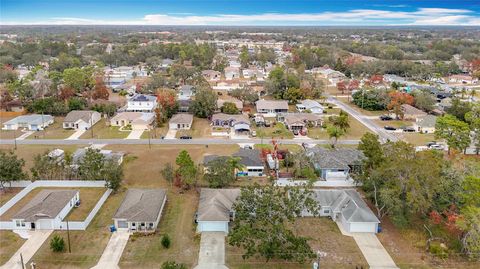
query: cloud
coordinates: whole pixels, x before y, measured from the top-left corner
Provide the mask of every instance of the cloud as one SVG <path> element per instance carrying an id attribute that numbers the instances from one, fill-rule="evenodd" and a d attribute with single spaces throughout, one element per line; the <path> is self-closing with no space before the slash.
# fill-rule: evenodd
<path id="1" fill-rule="evenodd" d="M 471 10 L 461 9 L 431 8 L 420 8 L 413 11 L 398 11 L 375 9 L 357 9 L 340 12 L 302 13 L 284 13 L 236 14 L 196 15 L 190 13 L 152 14 L 148 14 L 141 18 L 134 20 L 110 20 L 79 18 L 52 18 L 46 21 L 26 22 L 1 22 L 1 24 L 32 24 L 75 25 L 269 25 L 273 26 L 298 25 L 401 25 L 480 25 L 480 16 Z"/>

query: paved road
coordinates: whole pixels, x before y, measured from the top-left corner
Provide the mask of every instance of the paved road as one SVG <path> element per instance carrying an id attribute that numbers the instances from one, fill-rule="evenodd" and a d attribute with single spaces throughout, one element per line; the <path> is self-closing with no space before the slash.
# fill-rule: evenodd
<path id="1" fill-rule="evenodd" d="M 229 139 L 213 138 L 206 138 L 202 139 L 193 139 L 187 140 L 175 139 L 171 140 L 163 139 L 151 139 L 150 141 L 147 139 L 83 139 L 73 140 L 51 139 L 31 139 L 16 141 L 17 145 L 75 145 L 98 144 L 114 144 L 137 145 L 159 144 L 170 145 L 186 145 L 190 144 L 195 145 L 204 145 L 227 144 L 239 144 L 243 143 L 250 144 L 259 144 L 263 143 L 266 144 L 270 143 L 270 139 L 237 139 L 233 140 Z M 309 144 L 329 144 L 330 140 L 308 140 L 286 139 L 279 139 L 276 141 L 280 144 L 300 144 L 305 141 Z M 359 143 L 359 140 L 339 140 L 337 144 L 350 145 L 355 145 Z M 0 145 L 13 145 L 15 142 L 13 139 L 0 139 Z"/>
<path id="2" fill-rule="evenodd" d="M 200 245 L 199 258 L 198 265 L 193 269 L 228 269 L 225 265 L 225 233 L 221 232 L 202 232 L 201 237 Z"/>
<path id="3" fill-rule="evenodd" d="M 20 256 L 21 253 L 23 257 L 23 261 L 29 269 L 28 263 L 37 251 L 47 239 L 54 230 L 36 230 L 34 231 L 29 231 L 30 237 L 25 242 L 10 259 L 7 263 L 0 267 L 0 269 L 21 269 L 22 267 Z"/>
<path id="4" fill-rule="evenodd" d="M 384 142 L 388 140 L 393 141 L 398 141 L 399 139 L 394 135 L 390 133 L 389 133 L 381 127 L 379 126 L 368 117 L 362 114 L 348 105 L 331 96 L 329 96 L 328 101 L 329 102 L 334 104 L 343 110 L 356 119 L 380 137 Z"/>

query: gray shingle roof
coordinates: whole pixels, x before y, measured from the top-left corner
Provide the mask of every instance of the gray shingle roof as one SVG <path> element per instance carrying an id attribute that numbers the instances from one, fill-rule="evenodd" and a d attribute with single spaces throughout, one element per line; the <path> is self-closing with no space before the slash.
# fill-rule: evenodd
<path id="1" fill-rule="evenodd" d="M 42 190 L 31 200 L 18 212 L 11 219 L 23 219 L 28 222 L 33 222 L 39 219 L 52 219 L 56 217 L 61 211 L 78 192 L 78 190 L 56 190 L 46 189 Z"/>
<path id="2" fill-rule="evenodd" d="M 173 115 L 171 119 L 170 118 L 169 123 L 189 124 L 192 124 L 193 120 L 193 115 L 189 114 L 185 114 L 181 113 L 183 114 L 177 114 Z"/>
<path id="3" fill-rule="evenodd" d="M 138 94 L 134 96 L 129 100 L 131 101 L 135 101 L 139 102 L 146 101 L 154 101 L 158 98 L 155 96 L 140 94 Z"/>
<path id="4" fill-rule="evenodd" d="M 260 156 L 260 151 L 256 149 L 250 149 L 240 148 L 238 152 L 234 153 L 232 156 L 241 158 L 240 162 L 244 165 L 247 166 L 264 166 L 264 163 Z"/>
<path id="5" fill-rule="evenodd" d="M 324 190 L 316 189 L 318 190 L 313 190 L 314 194 L 314 199 L 323 207 L 330 207 L 334 213 L 341 213 L 344 218 L 349 222 L 374 222 L 378 223 L 380 222 L 373 212 L 370 209 L 360 196 L 358 192 L 352 189 L 342 190 L 332 190 L 322 189 Z"/>
<path id="6" fill-rule="evenodd" d="M 75 122 L 81 119 L 82 120 L 85 122 L 89 123 L 93 114 L 98 113 L 98 112 L 90 110 L 86 111 L 80 110 L 76 110 L 69 112 L 66 116 L 63 122 Z"/>
<path id="7" fill-rule="evenodd" d="M 268 109 L 268 110 L 273 109 L 279 109 L 288 110 L 288 103 L 287 101 L 279 100 L 265 100 L 261 99 L 263 100 L 259 100 L 256 102 L 256 106 L 257 110 Z"/>
<path id="8" fill-rule="evenodd" d="M 230 213 L 232 209 L 233 204 L 237 198 L 240 194 L 240 189 L 214 189 L 202 188 L 200 193 L 199 206 L 197 213 L 197 221 L 230 221 Z"/>
<path id="9" fill-rule="evenodd" d="M 163 202 L 166 197 L 166 189 L 128 189 L 126 196 L 122 202 L 120 206 L 113 217 L 115 219 L 125 219 L 128 221 L 151 222 L 155 222 L 161 212 Z"/>
<path id="10" fill-rule="evenodd" d="M 320 147 L 313 147 L 315 148 L 308 149 L 306 154 L 310 157 L 316 169 L 346 169 L 352 165 L 360 165 L 362 160 L 364 159 L 364 155 L 361 151 L 354 149 L 348 149 L 344 148 L 332 149 L 331 150 Z"/>
<path id="11" fill-rule="evenodd" d="M 431 128 L 435 127 L 436 122 L 437 118 L 437 117 L 432 115 L 429 115 L 422 117 L 418 119 L 417 125 L 421 127 L 427 128 Z"/>

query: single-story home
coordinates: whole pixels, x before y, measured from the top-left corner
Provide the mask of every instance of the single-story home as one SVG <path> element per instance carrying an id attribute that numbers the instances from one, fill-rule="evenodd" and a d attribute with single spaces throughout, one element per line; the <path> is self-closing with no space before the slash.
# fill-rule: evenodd
<path id="1" fill-rule="evenodd" d="M 106 150 L 102 149 L 97 151 L 102 154 L 104 156 L 105 160 L 110 160 L 116 163 L 121 164 L 123 161 L 124 153 L 122 152 L 114 152 L 111 150 Z M 74 166 L 77 166 L 83 159 L 84 158 L 88 148 L 80 148 L 75 151 L 72 156 L 72 162 Z"/>
<path id="2" fill-rule="evenodd" d="M 199 204 L 197 212 L 195 216 L 195 221 L 197 224 L 197 233 L 206 232 L 224 232 L 227 234 L 229 231 L 229 222 L 234 219 L 234 213 L 232 209 L 233 204 L 240 194 L 240 189 L 214 189 L 202 188 L 200 194 Z"/>
<path id="3" fill-rule="evenodd" d="M 165 204 L 167 199 L 166 190 L 164 189 L 128 189 L 125 197 L 113 217 L 114 225 L 117 230 L 122 230 L 140 232 L 154 231 L 157 227 Z"/>
<path id="4" fill-rule="evenodd" d="M 401 110 L 403 114 L 403 119 L 406 120 L 415 120 L 418 118 L 419 118 L 423 117 L 427 115 L 427 113 L 419 109 L 407 104 L 402 104 L 401 106 Z"/>
<path id="5" fill-rule="evenodd" d="M 310 159 L 314 167 L 319 173 L 321 178 L 328 181 L 339 180 L 346 180 L 350 179 L 349 172 L 359 171 L 361 168 L 363 159 L 365 158 L 361 151 L 354 149 L 341 148 L 335 149 L 326 149 L 321 147 L 307 148 L 306 154 Z"/>
<path id="6" fill-rule="evenodd" d="M 306 129 L 310 125 L 313 127 L 321 126 L 322 124 L 322 118 L 318 115 L 310 113 L 288 113 L 284 114 L 278 114 L 278 117 L 279 121 L 283 122 L 288 129 L 292 131 L 294 130 L 298 130 L 300 131 Z"/>
<path id="7" fill-rule="evenodd" d="M 97 123 L 101 119 L 101 115 L 99 112 L 90 110 L 82 111 L 84 110 L 73 110 L 68 113 L 65 118 L 63 122 L 63 127 L 64 129 L 87 130 Z"/>
<path id="8" fill-rule="evenodd" d="M 179 89 L 177 95 L 177 99 L 180 100 L 190 100 L 195 94 L 195 90 L 194 86 L 190 85 L 182 85 Z"/>
<path id="9" fill-rule="evenodd" d="M 422 133 L 428 134 L 432 134 L 435 132 L 435 128 L 437 117 L 433 115 L 427 115 L 423 117 L 421 117 L 416 119 L 416 121 L 413 126 L 416 131 Z"/>
<path id="10" fill-rule="evenodd" d="M 238 176 L 243 176 L 256 177 L 265 176 L 264 171 L 264 161 L 262 160 L 260 151 L 256 149 L 248 149 L 240 148 L 238 152 L 232 154 L 232 157 L 236 157 L 240 158 L 240 162 L 244 167 L 244 168 L 236 171 Z M 221 158 L 228 158 L 228 156 L 209 155 L 205 155 L 203 160 L 203 164 L 206 169 L 208 169 L 208 164 L 212 161 Z"/>
<path id="11" fill-rule="evenodd" d="M 175 114 L 169 121 L 169 129 L 174 130 L 179 130 L 183 129 L 187 130 L 192 128 L 191 127 L 193 122 L 193 116 L 194 115 L 181 113 L 182 114 Z"/>
<path id="12" fill-rule="evenodd" d="M 249 132 L 250 130 L 250 122 L 247 116 L 246 116 L 242 114 L 231 115 L 222 113 L 215 113 L 217 114 L 213 114 L 211 119 L 211 123 L 213 127 L 230 127 L 234 128 L 235 132 Z"/>
<path id="13" fill-rule="evenodd" d="M 19 211 L 11 217 L 14 225 L 15 229 L 57 229 L 60 227 L 62 220 L 66 217 L 73 207 L 78 205 L 80 199 L 78 190 L 61 190 L 43 189 Z"/>
<path id="14" fill-rule="evenodd" d="M 318 189 L 313 190 L 314 198 L 321 207 L 319 212 L 320 216 L 327 216 L 340 223 L 345 231 L 351 233 L 377 233 L 378 231 L 379 220 L 364 201 L 356 190 L 352 189 L 341 190 L 337 189 Z M 312 216 L 312 214 L 306 210 L 304 210 L 301 215 L 305 217 Z"/>
<path id="15" fill-rule="evenodd" d="M 274 117 L 279 113 L 284 113 L 288 112 L 288 102 L 283 100 L 265 100 L 261 99 L 263 100 L 258 100 L 256 103 L 256 109 L 258 113 L 263 114 L 267 117 Z"/>
<path id="16" fill-rule="evenodd" d="M 238 67 L 235 67 L 229 66 L 224 69 L 225 75 L 225 79 L 227 80 L 231 80 L 240 78 L 240 72 Z"/>
<path id="17" fill-rule="evenodd" d="M 50 115 L 31 114 L 33 115 L 24 115 L 16 117 L 8 121 L 3 124 L 4 125 L 3 130 L 16 130 L 19 128 L 25 128 L 31 131 L 37 131 L 42 130 L 47 127 L 54 122 L 54 117 Z"/>
<path id="18" fill-rule="evenodd" d="M 308 99 L 306 100 L 302 100 L 301 103 L 296 105 L 297 110 L 300 112 L 310 111 L 311 113 L 318 114 L 322 114 L 324 110 L 323 106 L 319 103 L 318 102 L 313 100 Z"/>
<path id="19" fill-rule="evenodd" d="M 221 79 L 221 72 L 214 70 L 205 70 L 203 71 L 202 72 L 202 76 L 208 81 L 219 81 L 217 80 Z"/>
<path id="20" fill-rule="evenodd" d="M 133 130 L 146 130 L 150 129 L 151 125 L 153 122 L 155 117 L 154 113 L 136 112 L 120 112 L 111 118 L 110 122 L 111 126 L 124 127 L 130 125 Z"/>

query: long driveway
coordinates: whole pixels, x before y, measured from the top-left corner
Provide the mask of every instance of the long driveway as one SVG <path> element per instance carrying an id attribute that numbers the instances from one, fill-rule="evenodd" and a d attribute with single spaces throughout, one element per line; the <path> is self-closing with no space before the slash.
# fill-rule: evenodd
<path id="1" fill-rule="evenodd" d="M 149 139 L 79 139 L 75 140 L 53 139 L 29 139 L 25 140 L 15 141 L 19 145 L 74 145 L 97 144 L 108 144 L 145 145 L 149 145 Z M 181 145 L 191 144 L 194 145 L 204 145 L 227 144 L 238 144 L 244 143 L 253 144 L 270 143 L 270 139 L 237 139 L 233 140 L 229 139 L 213 138 L 201 138 L 197 139 L 174 139 L 170 140 L 166 139 L 150 139 L 150 144 Z M 284 139 L 277 139 L 276 141 L 280 144 L 301 144 L 302 142 L 306 142 L 310 144 L 330 144 L 331 140 L 306 140 Z M 355 145 L 359 143 L 359 140 L 339 140 L 336 144 Z M 15 142 L 13 139 L 0 139 L 0 144 L 9 145 L 13 145 Z"/>
<path id="2" fill-rule="evenodd" d="M 198 265 L 193 269 L 229 269 L 225 265 L 225 232 L 202 232 L 201 236 L 199 256 Z"/>
<path id="3" fill-rule="evenodd" d="M 385 249 L 375 234 L 371 233 L 352 233 L 352 235 L 357 244 L 368 263 L 371 269 L 398 269 L 398 268 L 391 257 Z"/>
<path id="4" fill-rule="evenodd" d="M 0 267 L 0 269 L 22 269 L 20 254 L 22 255 L 24 264 L 28 265 L 24 268 L 29 268 L 28 262 L 47 239 L 54 230 L 37 230 L 29 232 L 31 236 L 27 240 L 10 259 L 7 263 Z"/>
<path id="5" fill-rule="evenodd" d="M 122 232 L 117 231 L 112 234 L 108 243 L 99 261 L 96 266 L 95 266 L 90 269 L 115 269 L 119 268 L 118 264 L 122 255 L 123 251 L 127 244 L 130 234 L 129 232 Z"/>
<path id="6" fill-rule="evenodd" d="M 374 133 L 378 135 L 384 141 L 391 140 L 389 141 L 394 141 L 394 142 L 399 140 L 396 136 L 390 133 L 389 133 L 380 126 L 379 126 L 368 117 L 362 114 L 348 105 L 337 99 L 331 96 L 328 98 L 328 102 L 335 104 L 337 106 L 346 112 L 364 125 L 368 128 Z"/>

